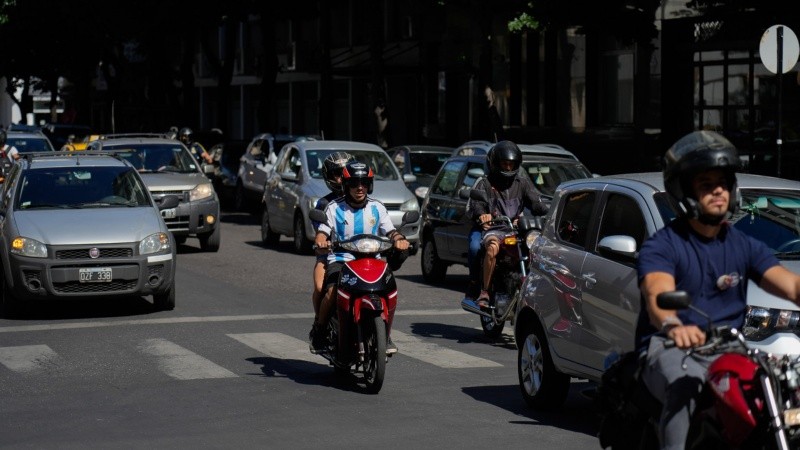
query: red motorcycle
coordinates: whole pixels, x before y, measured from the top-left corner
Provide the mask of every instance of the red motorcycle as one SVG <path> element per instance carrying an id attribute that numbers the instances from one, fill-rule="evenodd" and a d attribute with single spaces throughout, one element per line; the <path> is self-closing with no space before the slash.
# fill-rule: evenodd
<path id="1" fill-rule="evenodd" d="M 693 417 L 686 443 L 686 449 L 744 448 L 749 449 L 779 449 L 800 448 L 800 358 L 787 356 L 777 357 L 749 347 L 742 332 L 727 326 L 709 327 L 707 331 L 709 338 L 705 345 L 687 351 L 687 358 L 693 353 L 719 356 L 708 368 L 707 379 Z M 638 378 L 645 356 L 629 353 L 609 368 L 604 374 L 598 386 L 598 405 L 603 417 L 598 437 L 603 448 L 622 449 L 646 449 L 658 447 L 657 428 L 662 406 L 647 390 Z M 707 317 L 703 312 L 691 306 L 688 294 L 682 291 L 659 294 L 658 305 L 664 309 L 680 309 L 691 308 Z"/>
<path id="2" fill-rule="evenodd" d="M 319 354 L 328 360 L 338 375 L 361 374 L 367 392 L 373 394 L 378 393 L 383 385 L 388 357 L 386 351 L 387 343 L 397 302 L 397 288 L 391 265 L 396 271 L 400 263 L 392 264 L 393 241 L 385 237 L 368 234 L 359 234 L 345 240 L 331 242 L 331 251 L 340 250 L 354 255 L 355 259 L 344 264 L 335 289 L 335 305 L 327 322 L 325 349 Z M 419 213 L 415 211 L 404 214 L 401 227 L 409 223 L 415 223 L 419 218 Z M 323 223 L 328 219 L 322 211 L 312 210 L 309 215 L 314 222 Z M 388 260 L 379 256 L 389 256 Z"/>

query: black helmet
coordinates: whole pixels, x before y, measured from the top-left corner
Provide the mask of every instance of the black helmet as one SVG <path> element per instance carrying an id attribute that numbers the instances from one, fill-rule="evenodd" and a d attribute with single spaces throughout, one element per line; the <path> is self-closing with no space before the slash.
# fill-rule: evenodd
<path id="1" fill-rule="evenodd" d="M 506 140 L 497 143 L 491 148 L 487 156 L 487 160 L 490 176 L 496 177 L 503 177 L 510 181 L 516 177 L 522 161 L 522 153 L 518 146 L 514 143 Z M 501 161 L 511 161 L 513 164 L 513 169 L 510 171 L 503 171 L 501 165 Z"/>
<path id="2" fill-rule="evenodd" d="M 5 130 L 4 129 L 0 129 L 0 147 L 4 146 L 7 140 L 7 134 Z"/>
<path id="3" fill-rule="evenodd" d="M 190 127 L 183 127 L 178 133 L 178 139 L 187 144 L 190 136 L 193 133 Z"/>
<path id="4" fill-rule="evenodd" d="M 367 193 L 370 194 L 373 192 L 373 181 L 374 175 L 372 169 L 366 164 L 354 160 L 346 164 L 342 172 L 342 183 L 345 188 L 353 187 L 363 184 L 367 189 Z M 345 194 L 348 195 L 348 190 L 345 189 Z"/>
<path id="5" fill-rule="evenodd" d="M 342 184 L 334 179 L 337 177 L 341 177 L 344 167 L 349 163 L 355 161 L 355 158 L 351 155 L 345 152 L 334 152 L 327 156 L 324 161 L 322 167 L 322 174 L 326 184 L 329 189 L 334 192 L 342 192 Z"/>
<path id="6" fill-rule="evenodd" d="M 738 194 L 736 182 L 736 173 L 740 168 L 740 160 L 735 146 L 723 136 L 713 131 L 695 131 L 684 136 L 674 143 L 666 153 L 664 159 L 665 167 L 663 173 L 665 189 L 670 196 L 680 205 L 681 213 L 690 217 L 700 217 L 700 212 L 692 188 L 692 179 L 699 173 L 714 169 L 721 169 L 725 174 L 729 190 L 732 194 L 729 203 L 728 209 L 730 213 L 734 213 L 738 205 Z"/>

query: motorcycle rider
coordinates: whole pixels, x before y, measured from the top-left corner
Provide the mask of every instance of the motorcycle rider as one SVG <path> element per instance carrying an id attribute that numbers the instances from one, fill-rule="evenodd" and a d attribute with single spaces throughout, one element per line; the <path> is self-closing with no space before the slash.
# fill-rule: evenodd
<path id="1" fill-rule="evenodd" d="M 661 448 L 683 448 L 698 397 L 706 378 L 707 367 L 717 357 L 692 354 L 687 358 L 686 349 L 703 345 L 707 336 L 702 328 L 708 323 L 707 319 L 689 309 L 676 311 L 660 309 L 655 301 L 659 293 L 677 290 L 687 291 L 693 299 L 693 304 L 710 316 L 714 326 L 728 324 L 739 329 L 743 326 L 748 278 L 753 279 L 764 291 L 800 304 L 800 277 L 784 268 L 766 245 L 733 227 L 727 220 L 738 208 L 736 171 L 740 168 L 740 161 L 735 147 L 723 136 L 711 131 L 695 131 L 679 139 L 666 153 L 663 175 L 666 191 L 679 207 L 678 217 L 644 242 L 640 251 L 637 268 L 643 303 L 636 332 L 637 348 L 648 349 L 642 379 L 650 391 L 664 405 L 658 429 Z M 674 340 L 675 347 L 665 348 L 665 339 Z"/>
<path id="2" fill-rule="evenodd" d="M 182 127 L 178 133 L 178 139 L 187 147 L 198 162 L 204 162 L 207 164 L 213 164 L 213 158 L 199 142 L 192 141 L 192 136 L 193 132 L 191 128 L 187 127 Z"/>
<path id="3" fill-rule="evenodd" d="M 469 216 L 473 224 L 470 236 L 468 259 L 471 281 L 465 296 L 471 297 L 480 278 L 482 288 L 475 304 L 484 309 L 489 307 L 489 295 L 488 290 L 494 270 L 496 258 L 500 248 L 500 239 L 505 233 L 501 225 L 492 226 L 487 222 L 499 216 L 507 216 L 515 222 L 522 214 L 524 208 L 528 208 L 533 215 L 543 215 L 548 211 L 540 195 L 527 175 L 519 171 L 522 160 L 522 153 L 518 146 L 510 141 L 500 141 L 492 147 L 487 156 L 489 175 L 477 181 L 473 188 L 485 191 L 490 203 L 471 199 L 469 203 Z M 485 248 L 482 274 L 478 268 L 478 255 L 481 247 Z"/>
<path id="4" fill-rule="evenodd" d="M 330 248 L 329 239 L 334 232 L 338 240 L 347 239 L 358 233 L 367 232 L 377 235 L 384 235 L 393 240 L 395 251 L 406 251 L 410 243 L 394 226 L 384 205 L 379 201 L 367 196 L 373 191 L 373 170 L 367 165 L 356 160 L 346 164 L 342 172 L 342 183 L 345 195 L 328 204 L 325 209 L 328 220 L 317 228 L 315 243 L 318 249 L 323 250 Z M 317 354 L 325 347 L 324 332 L 328 316 L 333 305 L 333 292 L 344 263 L 354 259 L 353 254 L 342 252 L 328 253 L 328 261 L 325 273 L 325 288 L 323 298 L 311 332 L 311 352 Z M 387 333 L 387 354 L 397 353 L 397 348 Z M 393 318 L 394 311 L 389 311 L 389 324 Z"/>
<path id="5" fill-rule="evenodd" d="M 356 160 L 353 156 L 345 152 L 334 152 L 327 156 L 323 162 L 322 167 L 322 175 L 326 186 L 332 191 L 324 197 L 318 200 L 315 206 L 316 209 L 323 210 L 330 203 L 344 195 L 342 188 L 342 171 L 347 164 Z M 314 289 L 312 295 L 312 299 L 315 315 L 315 324 L 318 320 L 319 311 L 323 296 L 323 284 L 328 257 L 328 251 L 318 248 L 313 273 L 313 279 Z M 315 228 L 319 224 L 314 224 Z M 313 334 L 309 337 L 313 339 Z"/>

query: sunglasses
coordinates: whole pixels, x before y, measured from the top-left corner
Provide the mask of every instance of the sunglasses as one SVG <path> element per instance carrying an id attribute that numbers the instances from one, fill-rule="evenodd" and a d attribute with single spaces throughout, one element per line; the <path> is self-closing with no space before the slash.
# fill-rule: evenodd
<path id="1" fill-rule="evenodd" d="M 362 186 L 366 188 L 368 188 L 371 180 L 366 180 L 358 178 L 351 178 L 347 180 L 346 180 L 345 184 L 350 188 L 356 188 Z"/>

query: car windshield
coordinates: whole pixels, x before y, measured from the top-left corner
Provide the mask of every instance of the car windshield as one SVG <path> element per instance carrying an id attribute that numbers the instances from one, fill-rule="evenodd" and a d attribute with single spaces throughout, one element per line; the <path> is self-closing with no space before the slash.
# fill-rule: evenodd
<path id="1" fill-rule="evenodd" d="M 7 141 L 7 145 L 14 147 L 21 153 L 40 152 L 53 151 L 54 149 L 49 140 L 43 137 L 39 138 L 31 137 L 16 137 L 8 136 Z"/>
<path id="2" fill-rule="evenodd" d="M 527 173 L 533 182 L 535 186 L 543 195 L 553 197 L 556 188 L 560 183 L 571 180 L 585 178 L 590 178 L 593 176 L 586 167 L 579 163 L 573 161 L 537 162 L 523 160 L 521 169 Z"/>
<path id="3" fill-rule="evenodd" d="M 184 173 L 195 173 L 198 169 L 197 162 L 192 156 L 180 143 L 170 144 L 145 144 L 103 145 L 103 150 L 113 150 L 129 162 L 140 172 L 161 172 Z"/>
<path id="4" fill-rule="evenodd" d="M 410 153 L 409 156 L 411 167 L 411 173 L 417 177 L 417 181 L 423 185 L 430 185 L 444 162 L 450 157 L 450 152 L 445 153 Z"/>
<path id="5" fill-rule="evenodd" d="M 337 149 L 324 150 L 310 150 L 306 151 L 306 157 L 310 175 L 313 178 L 322 179 L 322 163 L 327 156 L 335 152 L 345 152 L 353 156 L 359 161 L 369 165 L 373 170 L 375 180 L 395 180 L 399 179 L 396 167 L 385 152 L 359 150 Z"/>
<path id="6" fill-rule="evenodd" d="M 28 170 L 22 176 L 16 207 L 21 210 L 43 208 L 90 208 L 151 206 L 146 190 L 134 170 L 129 167 L 83 167 L 35 169 Z"/>
<path id="7" fill-rule="evenodd" d="M 731 220 L 735 227 L 763 242 L 769 247 L 780 257 L 790 257 L 797 258 L 800 254 L 800 191 L 786 190 L 752 189 L 741 189 L 741 199 L 740 208 Z"/>

